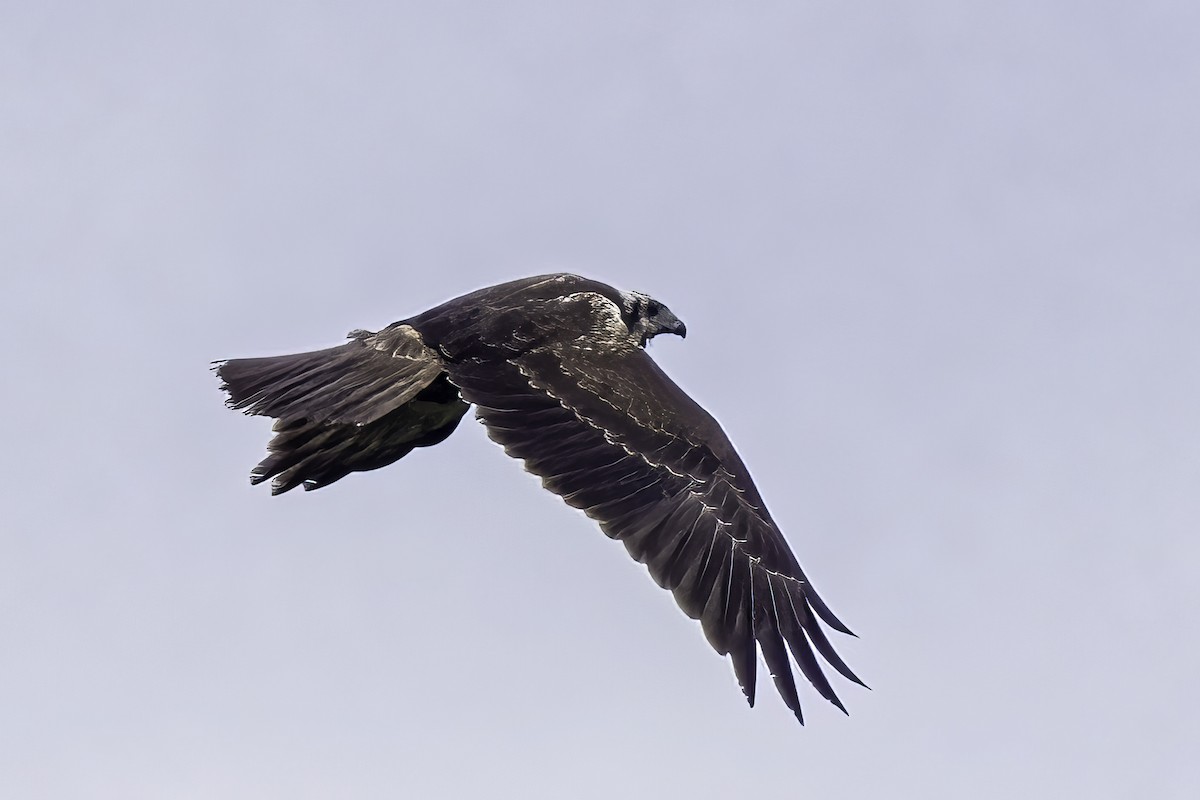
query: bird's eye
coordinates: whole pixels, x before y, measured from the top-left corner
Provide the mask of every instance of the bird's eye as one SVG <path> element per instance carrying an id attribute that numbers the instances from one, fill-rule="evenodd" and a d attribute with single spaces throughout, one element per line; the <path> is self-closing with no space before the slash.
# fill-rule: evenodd
<path id="1" fill-rule="evenodd" d="M 646 304 L 646 312 L 647 316 L 652 317 L 656 316 L 659 312 L 661 308 L 661 305 L 655 301 L 651 300 Z"/>

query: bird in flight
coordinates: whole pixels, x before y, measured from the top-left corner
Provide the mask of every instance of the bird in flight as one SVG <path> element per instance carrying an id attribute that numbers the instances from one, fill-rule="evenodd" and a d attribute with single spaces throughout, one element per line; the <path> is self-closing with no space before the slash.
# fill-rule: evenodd
<path id="1" fill-rule="evenodd" d="M 834 650 L 820 623 L 850 634 L 815 591 L 767 509 L 745 466 L 718 423 L 660 369 L 643 348 L 652 337 L 665 333 L 686 336 L 685 324 L 658 300 L 566 273 L 523 278 L 469 293 L 376 332 L 355 330 L 344 345 L 310 353 L 220 361 L 215 368 L 232 408 L 276 418 L 267 456 L 251 473 L 252 484 L 270 480 L 272 493 L 321 488 L 354 472 L 377 469 L 449 437 L 472 404 L 490 436 L 550 490 L 594 520 L 609 537 L 619 540 L 690 618 L 700 620 L 704 636 L 719 654 L 728 655 L 746 700 L 754 705 L 759 650 L 786 706 L 804 723 L 789 655 L 819 694 L 845 712 L 815 654 L 849 680 L 864 686 Z"/>

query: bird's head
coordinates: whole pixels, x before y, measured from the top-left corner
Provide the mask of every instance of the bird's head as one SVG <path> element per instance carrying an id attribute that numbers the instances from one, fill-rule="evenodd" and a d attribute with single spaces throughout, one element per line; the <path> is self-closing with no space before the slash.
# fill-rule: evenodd
<path id="1" fill-rule="evenodd" d="M 662 303 L 640 292 L 624 292 L 622 296 L 622 304 L 626 323 L 631 333 L 638 341 L 639 346 L 644 347 L 651 338 L 662 333 L 672 333 L 686 338 L 686 325 Z"/>

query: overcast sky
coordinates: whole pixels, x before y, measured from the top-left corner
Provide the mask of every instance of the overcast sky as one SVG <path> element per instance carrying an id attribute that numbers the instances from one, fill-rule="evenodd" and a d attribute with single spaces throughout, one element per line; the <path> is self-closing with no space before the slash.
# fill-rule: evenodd
<path id="1" fill-rule="evenodd" d="M 1200 7 L 1193 2 L 443 3 L 55 2 L 0 3 L 0 323 L 5 347 L 0 459 L 0 795 L 15 798 L 1199 797 L 1200 589 Z M 561 268 L 655 295 L 687 322 L 689 338 L 654 341 L 653 357 L 725 425 L 816 587 L 861 638 L 834 641 L 873 692 L 837 681 L 849 719 L 801 686 L 808 724 L 800 728 L 764 679 L 756 709 L 747 708 L 729 666 L 621 547 L 545 490 L 468 420 L 447 443 L 320 491 L 274 498 L 245 479 L 264 451 L 269 423 L 225 410 L 209 361 L 333 346 L 352 328 L 377 328 L 482 285 Z"/>

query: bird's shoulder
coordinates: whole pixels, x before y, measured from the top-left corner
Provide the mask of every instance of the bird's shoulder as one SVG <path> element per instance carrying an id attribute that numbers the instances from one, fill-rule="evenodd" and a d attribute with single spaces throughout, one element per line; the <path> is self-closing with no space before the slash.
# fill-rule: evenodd
<path id="1" fill-rule="evenodd" d="M 424 341 L 450 359 L 507 357 L 539 348 L 579 347 L 597 351 L 626 350 L 633 344 L 623 313 L 620 294 L 608 285 L 566 273 L 517 280 L 459 297 L 402 322 L 419 332 Z"/>

